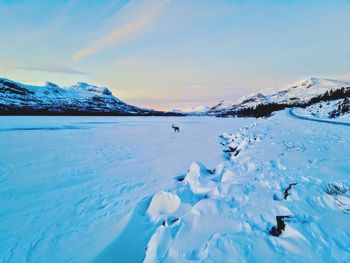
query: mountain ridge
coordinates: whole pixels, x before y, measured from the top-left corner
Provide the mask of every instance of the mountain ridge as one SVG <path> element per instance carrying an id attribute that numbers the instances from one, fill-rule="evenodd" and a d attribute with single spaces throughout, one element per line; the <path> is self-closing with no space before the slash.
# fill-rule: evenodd
<path id="1" fill-rule="evenodd" d="M 63 87 L 51 82 L 46 82 L 44 86 L 37 86 L 24 84 L 5 78 L 0 78 L 0 115 L 103 115 L 126 116 L 165 116 L 169 115 L 173 116 L 184 115 L 179 113 L 165 112 L 143 108 L 128 104 L 113 95 L 111 91 L 106 87 L 99 87 L 84 82 L 80 82 L 68 87 Z"/>
<path id="2" fill-rule="evenodd" d="M 241 97 L 235 102 L 220 101 L 219 103 L 211 107 L 205 114 L 214 116 L 221 115 L 234 115 L 234 113 L 244 109 L 257 107 L 258 105 L 276 104 L 288 104 L 292 105 L 297 103 L 302 104 L 306 104 L 312 99 L 322 95 L 326 92 L 339 89 L 343 87 L 350 88 L 350 82 L 346 81 L 338 80 L 309 77 L 298 81 L 280 88 L 273 88 L 265 89 L 255 93 Z"/>
<path id="3" fill-rule="evenodd" d="M 326 79 L 310 77 L 298 81 L 280 88 L 273 88 L 267 89 L 248 95 L 242 97 L 235 102 L 225 101 L 224 100 L 213 106 L 197 107 L 188 112 L 177 110 L 166 112 L 134 106 L 126 103 L 113 95 L 113 93 L 106 87 L 100 87 L 83 82 L 79 82 L 71 86 L 63 87 L 51 82 L 47 82 L 42 86 L 37 86 L 24 84 L 5 78 L 0 78 L 0 115 L 79 115 L 136 116 L 183 116 L 187 115 L 212 116 L 245 116 L 249 113 L 253 116 L 258 107 L 265 114 L 288 107 L 305 107 L 323 100 L 332 100 L 347 97 L 350 91 L 350 82 L 340 80 Z M 339 91 L 342 88 L 346 89 Z M 338 90 L 338 93 L 333 93 Z M 333 91 L 331 95 L 329 93 Z"/>

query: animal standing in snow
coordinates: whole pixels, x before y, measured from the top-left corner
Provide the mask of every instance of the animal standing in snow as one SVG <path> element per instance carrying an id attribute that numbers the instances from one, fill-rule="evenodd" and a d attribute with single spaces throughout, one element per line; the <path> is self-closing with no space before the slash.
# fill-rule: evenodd
<path id="1" fill-rule="evenodd" d="M 172 125 L 171 127 L 174 129 L 174 132 L 180 132 L 180 131 L 179 127 L 173 124 Z"/>

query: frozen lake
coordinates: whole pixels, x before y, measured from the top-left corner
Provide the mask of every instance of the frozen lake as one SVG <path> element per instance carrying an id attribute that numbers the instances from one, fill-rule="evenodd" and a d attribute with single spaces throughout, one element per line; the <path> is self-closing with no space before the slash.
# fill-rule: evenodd
<path id="1" fill-rule="evenodd" d="M 124 218 L 140 200 L 160 190 L 169 187 L 177 176 L 185 173 L 193 161 L 203 162 L 207 167 L 213 167 L 222 160 L 222 150 L 217 137 L 224 132 L 232 132 L 252 121 L 239 119 L 222 119 L 206 117 L 39 117 L 0 117 L 0 234 L 0 262 L 85 262 L 90 261 L 112 242 Z M 180 126 L 181 133 L 174 133 L 170 126 L 174 123 Z"/>
<path id="2" fill-rule="evenodd" d="M 232 262 L 232 258 L 239 262 L 280 262 L 282 257 L 292 262 L 349 262 L 350 258 L 350 234 L 349 215 L 350 211 L 349 148 L 349 126 L 318 122 L 297 118 L 284 110 L 267 119 L 250 119 L 198 117 L 0 117 L 0 262 L 103 262 L 207 262 Z M 276 230 L 277 217 L 286 218 L 284 229 Z M 172 123 L 178 125 L 181 131 L 175 134 L 171 127 Z"/>

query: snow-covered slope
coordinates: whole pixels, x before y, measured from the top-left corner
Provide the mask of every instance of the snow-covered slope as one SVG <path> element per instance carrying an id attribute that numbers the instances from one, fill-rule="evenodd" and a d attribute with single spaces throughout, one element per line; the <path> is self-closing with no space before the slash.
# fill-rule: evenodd
<path id="1" fill-rule="evenodd" d="M 305 103 L 313 98 L 323 94 L 327 91 L 339 89 L 343 87 L 350 87 L 350 82 L 338 80 L 315 78 L 312 77 L 301 80 L 297 82 L 278 89 L 268 89 L 261 92 L 240 98 L 237 102 L 228 102 L 222 101 L 210 109 L 207 113 L 209 115 L 213 115 L 224 114 L 228 112 L 234 112 L 238 110 L 256 106 L 259 104 L 264 104 L 273 103 L 284 104 Z"/>
<path id="2" fill-rule="evenodd" d="M 61 87 L 48 81 L 44 86 L 38 86 L 26 85 L 6 79 L 0 77 L 0 114 L 78 114 L 95 114 L 128 115 L 162 115 L 163 113 L 148 109 L 141 108 L 127 104 L 114 96 L 108 88 L 94 86 L 86 83 L 80 82 L 70 87 Z"/>
<path id="3" fill-rule="evenodd" d="M 304 115 L 311 115 L 318 118 L 344 119 L 346 119 L 350 120 L 350 109 L 349 100 L 350 99 L 346 98 L 345 99 L 341 99 L 332 101 L 325 102 L 321 102 L 299 110 L 300 113 Z"/>

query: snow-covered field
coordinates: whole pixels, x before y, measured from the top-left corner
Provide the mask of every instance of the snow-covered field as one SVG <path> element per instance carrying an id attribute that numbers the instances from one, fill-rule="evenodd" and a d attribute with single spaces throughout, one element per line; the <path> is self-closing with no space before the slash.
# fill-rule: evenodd
<path id="1" fill-rule="evenodd" d="M 227 119 L 208 118 L 116 117 L 0 117 L 0 262 L 87 262 L 99 254 L 104 247 L 114 240 L 126 219 L 126 215 L 144 198 L 170 185 L 174 177 L 186 172 L 192 161 L 198 160 L 212 167 L 221 160 L 221 149 L 218 136 L 223 130 L 236 130 L 250 121 Z M 174 133 L 170 127 L 172 123 L 179 124 L 181 133 Z M 145 251 L 141 246 L 134 254 L 141 259 Z M 116 254 L 131 252 L 117 249 Z"/>
<path id="2" fill-rule="evenodd" d="M 164 262 L 350 262 L 350 148 L 350 127 L 298 119 L 282 111 L 268 119 L 251 119 L 195 117 L 179 118 L 129 117 L 1 117 L 0 140 L 0 262 Z M 172 123 L 180 125 L 181 133 L 173 133 L 170 127 Z"/>

